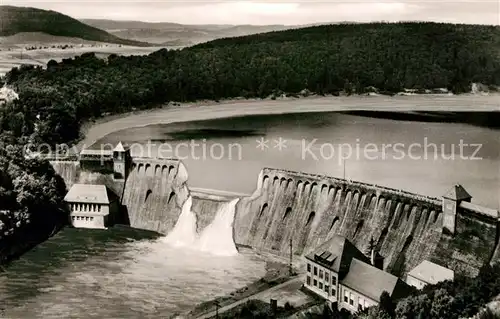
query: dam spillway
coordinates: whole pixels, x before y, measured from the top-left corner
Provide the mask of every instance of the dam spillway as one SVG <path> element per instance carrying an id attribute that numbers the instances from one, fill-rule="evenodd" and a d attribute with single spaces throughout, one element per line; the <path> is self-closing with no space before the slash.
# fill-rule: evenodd
<path id="1" fill-rule="evenodd" d="M 53 168 L 64 178 L 68 187 L 75 183 L 101 183 L 115 191 L 121 200 L 122 212 L 132 227 L 155 231 L 167 235 L 171 234 L 191 196 L 191 200 L 189 212 L 195 222 L 190 224 L 194 229 L 196 246 L 200 246 L 199 235 L 209 230 L 212 224 L 231 225 L 231 245 L 239 244 L 281 255 L 288 254 L 291 240 L 294 254 L 299 256 L 307 253 L 325 242 L 335 234 L 343 235 L 365 252 L 371 239 L 375 241 L 378 252 L 384 259 L 384 269 L 397 275 L 403 275 L 426 258 L 465 275 L 475 275 L 483 264 L 500 259 L 498 218 L 465 209 L 452 217 L 454 234 L 447 233 L 444 226 L 451 222 L 444 212 L 442 199 L 423 196 L 385 187 L 331 177 L 269 168 L 263 169 L 259 176 L 255 192 L 249 196 L 239 196 L 228 216 L 227 210 L 225 222 L 216 221 L 236 196 L 225 198 L 215 195 L 190 196 L 187 171 L 181 161 L 174 159 L 148 158 L 133 158 L 124 181 L 115 180 L 112 174 L 84 170 L 77 162 L 65 161 L 52 161 Z M 217 236 L 217 231 L 211 231 L 213 236 Z"/>
<path id="2" fill-rule="evenodd" d="M 234 199 L 229 202 L 222 203 L 216 213 L 210 224 L 204 228 L 202 232 L 198 234 L 197 229 L 197 216 L 192 210 L 193 199 L 190 195 L 182 207 L 182 212 L 178 219 L 174 228 L 164 239 L 165 242 L 175 247 L 182 247 L 221 256 L 231 256 L 239 253 L 235 245 L 233 235 L 233 224 L 235 213 L 235 207 L 239 199 Z"/>

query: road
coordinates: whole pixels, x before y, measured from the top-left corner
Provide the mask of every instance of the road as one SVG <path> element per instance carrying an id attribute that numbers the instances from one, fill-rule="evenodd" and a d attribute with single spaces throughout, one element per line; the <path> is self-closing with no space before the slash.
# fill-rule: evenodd
<path id="1" fill-rule="evenodd" d="M 238 301 L 226 306 L 219 308 L 219 314 L 223 314 L 222 313 L 245 303 L 249 300 L 255 299 L 259 299 L 261 295 L 267 294 L 274 291 L 299 282 L 304 281 L 304 275 L 297 277 L 283 283 L 270 288 Z M 206 319 L 211 318 L 216 316 L 216 312 L 213 311 L 197 317 L 197 319 Z"/>

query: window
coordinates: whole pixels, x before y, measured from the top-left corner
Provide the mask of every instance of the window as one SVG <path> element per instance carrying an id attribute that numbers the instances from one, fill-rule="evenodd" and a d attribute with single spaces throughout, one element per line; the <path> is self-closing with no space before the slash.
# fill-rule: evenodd
<path id="1" fill-rule="evenodd" d="M 363 298 L 359 298 L 358 301 L 358 310 L 361 311 L 363 310 L 364 302 Z"/>
<path id="2" fill-rule="evenodd" d="M 349 293 L 348 291 L 344 291 L 344 302 L 348 303 L 349 299 Z"/>
<path id="3" fill-rule="evenodd" d="M 336 277 L 332 276 L 331 279 L 331 281 L 332 285 L 336 285 Z"/>
<path id="4" fill-rule="evenodd" d="M 318 280 L 314 279 L 313 284 L 315 286 L 317 286 L 317 281 Z"/>
<path id="5" fill-rule="evenodd" d="M 323 283 L 321 282 L 319 282 L 319 289 L 323 289 Z"/>
<path id="6" fill-rule="evenodd" d="M 307 266 L 307 272 L 309 272 L 310 274 L 311 270 L 311 264 L 308 263 Z"/>
<path id="7" fill-rule="evenodd" d="M 358 304 L 358 311 L 362 311 L 363 310 L 363 306 L 360 304 Z"/>
<path id="8" fill-rule="evenodd" d="M 318 270 L 316 266 L 314 266 L 314 275 L 317 276 L 317 270 Z"/>
<path id="9" fill-rule="evenodd" d="M 327 285 L 324 286 L 324 291 L 327 293 L 329 293 L 329 286 Z"/>
<path id="10" fill-rule="evenodd" d="M 307 285 L 310 285 L 311 283 L 311 277 L 309 276 L 308 275 L 306 281 Z"/>
<path id="11" fill-rule="evenodd" d="M 354 297 L 352 293 L 350 293 L 350 298 L 349 302 L 352 307 L 354 304 Z"/>
<path id="12" fill-rule="evenodd" d="M 93 221 L 94 217 L 90 217 L 90 220 Z"/>
<path id="13" fill-rule="evenodd" d="M 329 281 L 329 275 L 325 270 L 325 279 L 324 277 L 325 281 L 326 282 L 328 283 Z"/>
<path id="14" fill-rule="evenodd" d="M 319 278 L 322 279 L 323 279 L 323 270 L 320 269 L 319 272 Z"/>
<path id="15" fill-rule="evenodd" d="M 335 288 L 332 288 L 332 293 L 331 291 L 332 296 L 336 296 L 336 292 Z"/>

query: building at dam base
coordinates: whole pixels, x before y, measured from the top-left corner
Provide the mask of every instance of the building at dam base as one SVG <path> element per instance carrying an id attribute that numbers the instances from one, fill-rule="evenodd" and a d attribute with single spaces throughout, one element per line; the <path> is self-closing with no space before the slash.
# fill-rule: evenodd
<path id="1" fill-rule="evenodd" d="M 406 281 L 409 285 L 416 287 L 417 289 L 421 289 L 428 285 L 433 285 L 443 281 L 449 280 L 454 281 L 454 272 L 447 268 L 437 264 L 431 262 L 427 260 L 425 260 L 409 272 L 407 276 Z"/>
<path id="2" fill-rule="evenodd" d="M 411 291 L 406 283 L 397 277 L 370 264 L 370 260 L 345 238 L 336 234 L 331 240 L 316 251 L 306 256 L 307 273 L 304 285 L 307 289 L 329 301 L 331 306 L 339 309 L 345 309 L 353 313 L 378 304 L 382 293 L 386 291 L 395 300 L 406 296 Z"/>
<path id="3" fill-rule="evenodd" d="M 77 184 L 103 185 L 118 198 L 118 213 L 110 219 L 118 223 L 167 235 L 172 232 L 189 197 L 192 196 L 192 209 L 196 217 L 196 231 L 200 234 L 212 223 L 225 204 L 238 197 L 239 201 L 235 205 L 233 228 L 233 239 L 236 244 L 275 254 L 288 256 L 290 247 L 289 242 L 293 241 L 293 255 L 306 256 L 337 235 L 345 237 L 361 251 L 366 251 L 372 239 L 383 262 L 381 269 L 401 278 L 425 260 L 444 266 L 459 274 L 474 276 L 485 263 L 498 261 L 500 257 L 498 211 L 475 205 L 464 187 L 456 185 L 442 197 L 430 197 L 381 186 L 326 176 L 268 168 L 264 168 L 259 175 L 255 192 L 248 196 L 206 196 L 202 199 L 188 188 L 188 171 L 179 159 L 163 158 L 133 157 L 120 142 L 114 150 L 104 151 L 101 156 L 98 150 L 85 150 L 73 159 L 49 159 L 56 172 L 63 177 L 68 189 Z"/>
<path id="4" fill-rule="evenodd" d="M 65 197 L 65 200 L 68 204 L 70 208 L 70 221 L 73 226 L 79 228 L 89 228 L 104 229 L 112 224 L 112 217 L 117 215 L 118 211 L 118 202 L 116 196 L 104 185 L 80 184 L 74 184 Z"/>

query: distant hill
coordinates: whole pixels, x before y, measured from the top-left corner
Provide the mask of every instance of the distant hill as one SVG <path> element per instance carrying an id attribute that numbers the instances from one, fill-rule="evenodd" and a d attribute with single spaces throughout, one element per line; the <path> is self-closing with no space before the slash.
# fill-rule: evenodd
<path id="1" fill-rule="evenodd" d="M 151 43 L 160 44 L 191 45 L 209 41 L 216 39 L 230 37 L 241 36 L 274 31 L 280 31 L 299 27 L 301 26 L 269 25 L 255 25 L 186 25 L 175 23 L 162 22 L 160 23 L 153 23 L 137 21 L 120 21 L 96 19 L 85 19 L 81 22 L 103 30 L 105 30 L 115 36 L 136 41 L 143 41 Z"/>
<path id="2" fill-rule="evenodd" d="M 150 44 L 138 41 L 127 39 L 123 39 L 95 27 L 90 26 L 63 14 L 57 12 L 28 7 L 0 6 L 0 36 L 11 36 L 20 33 L 34 33 L 39 32 L 55 36 L 78 38 L 89 41 L 104 42 L 135 46 L 150 46 Z"/>

